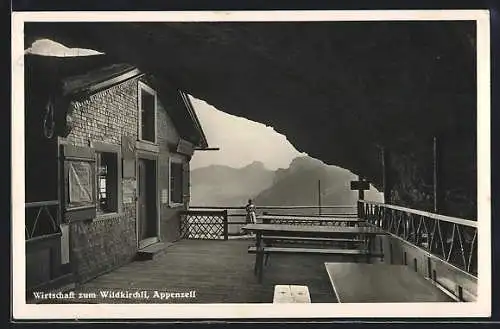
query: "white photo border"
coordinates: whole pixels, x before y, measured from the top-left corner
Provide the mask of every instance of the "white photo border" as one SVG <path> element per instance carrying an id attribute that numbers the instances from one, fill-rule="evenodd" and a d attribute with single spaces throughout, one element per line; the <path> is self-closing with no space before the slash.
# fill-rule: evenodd
<path id="1" fill-rule="evenodd" d="M 346 10 L 342 11 L 232 11 L 138 12 L 12 12 L 12 19 L 12 165 L 12 286 L 13 316 L 16 320 L 31 319 L 148 319 L 210 319 L 319 318 L 440 318 L 491 317 L 491 190 L 490 145 L 490 19 L 488 10 Z M 251 304 L 107 304 L 81 305 L 71 304 L 47 305 L 27 304 L 25 296 L 25 259 L 24 226 L 24 167 L 24 22 L 31 22 L 110 21 L 131 22 L 165 21 L 182 22 L 319 21 L 410 21 L 414 20 L 433 21 L 452 21 L 465 20 L 476 21 L 477 41 L 477 148 L 478 262 L 478 298 L 477 302 L 457 303 L 441 303 L 363 304 L 363 308 L 356 304 Z"/>

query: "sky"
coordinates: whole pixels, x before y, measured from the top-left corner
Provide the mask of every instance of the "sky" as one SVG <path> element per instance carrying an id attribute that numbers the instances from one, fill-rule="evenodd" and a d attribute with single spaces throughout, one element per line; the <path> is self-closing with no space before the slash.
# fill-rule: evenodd
<path id="1" fill-rule="evenodd" d="M 66 57 L 83 56 L 96 55 L 101 53 L 94 50 L 78 48 L 69 48 L 59 43 L 46 39 L 42 39 L 34 42 L 31 47 L 25 50 L 26 53 L 32 53 L 40 55 L 49 56 Z"/>
<path id="2" fill-rule="evenodd" d="M 275 132 L 272 127 L 240 117 L 234 116 L 218 110 L 204 101 L 191 97 L 192 104 L 199 119 L 210 147 L 219 147 L 220 151 L 196 151 L 191 161 L 191 168 L 193 169 L 215 164 L 227 165 L 236 168 L 243 167 L 255 161 L 261 161 L 266 168 L 273 170 L 280 168 L 287 168 L 292 160 L 297 157 L 307 155 L 297 151 L 284 135 Z"/>

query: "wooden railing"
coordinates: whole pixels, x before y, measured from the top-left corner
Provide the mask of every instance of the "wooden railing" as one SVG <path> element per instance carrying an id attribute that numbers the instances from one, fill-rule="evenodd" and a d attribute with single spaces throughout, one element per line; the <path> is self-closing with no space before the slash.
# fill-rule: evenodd
<path id="1" fill-rule="evenodd" d="M 60 221 L 59 214 L 59 202 L 56 200 L 49 200 L 51 201 L 46 201 L 25 203 L 25 237 L 26 241 L 30 241 L 36 239 L 47 236 L 51 236 L 55 234 L 62 234 L 59 225 Z"/>
<path id="2" fill-rule="evenodd" d="M 452 265 L 477 277 L 477 221 L 441 215 L 398 206 L 360 200 L 358 204 L 359 217 L 373 225 L 377 226 L 402 239 L 425 250 Z"/>
<path id="3" fill-rule="evenodd" d="M 357 216 L 356 209 L 356 205 L 345 205 L 323 206 L 264 206 L 256 205 L 257 216 L 266 213 L 280 215 L 280 214 L 287 215 L 324 216 L 333 216 L 342 214 L 343 215 Z M 190 206 L 190 210 L 227 210 L 236 214 L 244 216 L 245 206 Z"/>

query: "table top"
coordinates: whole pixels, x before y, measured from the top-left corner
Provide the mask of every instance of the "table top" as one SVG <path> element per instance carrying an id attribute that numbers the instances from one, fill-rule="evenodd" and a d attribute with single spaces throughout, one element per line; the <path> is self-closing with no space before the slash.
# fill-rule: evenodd
<path id="1" fill-rule="evenodd" d="M 342 303 L 382 303 L 411 302 L 454 302 L 450 297 L 426 279 L 407 266 L 403 265 L 371 264 L 361 263 L 325 263 L 326 270 L 338 301 Z"/>
<path id="2" fill-rule="evenodd" d="M 340 234 L 338 235 L 350 234 L 357 235 L 355 234 L 374 235 L 383 235 L 388 233 L 377 227 L 371 226 L 352 227 L 334 226 L 301 225 L 279 224 L 248 224 L 242 227 L 243 230 L 263 233 L 287 235 L 295 235 L 302 236 L 306 235 L 317 236 L 326 236 Z"/>
<path id="3" fill-rule="evenodd" d="M 257 217 L 258 219 L 265 220 L 292 220 L 303 221 L 307 220 L 318 221 L 333 222 L 331 221 L 340 222 L 365 222 L 365 220 L 355 217 L 339 217 L 331 216 L 333 217 L 321 216 L 308 216 L 288 215 L 262 215 Z"/>

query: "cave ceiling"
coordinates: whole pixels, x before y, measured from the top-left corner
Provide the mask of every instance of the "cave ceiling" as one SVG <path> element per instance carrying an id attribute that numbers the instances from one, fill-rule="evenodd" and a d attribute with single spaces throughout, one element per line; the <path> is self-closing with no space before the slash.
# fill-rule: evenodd
<path id="1" fill-rule="evenodd" d="M 145 71 L 172 82 L 184 91 L 214 106 L 219 110 L 266 124 L 285 135 L 298 150 L 329 164 L 340 166 L 366 178 L 381 188 L 380 152 L 382 148 L 402 152 L 412 148 L 431 147 L 430 141 L 436 136 L 460 143 L 461 139 L 474 138 L 476 107 L 476 54 L 474 22 L 354 22 L 150 23 L 26 23 L 25 28 L 25 45 L 27 49 L 36 39 L 48 38 L 70 47 L 93 49 L 114 57 L 117 61 L 130 63 Z"/>

